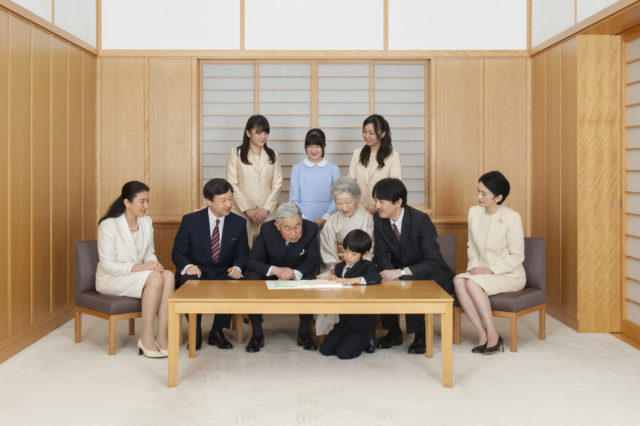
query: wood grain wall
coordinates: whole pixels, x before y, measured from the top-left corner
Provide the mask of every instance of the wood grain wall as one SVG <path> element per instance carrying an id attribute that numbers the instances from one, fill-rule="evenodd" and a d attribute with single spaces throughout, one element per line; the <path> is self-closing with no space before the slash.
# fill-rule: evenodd
<path id="1" fill-rule="evenodd" d="M 96 238 L 96 206 L 95 107 L 96 77 L 94 56 L 0 9 L 0 170 L 0 272 L 0 357 L 2 361 L 70 318 L 73 305 L 73 241 Z"/>
<path id="2" fill-rule="evenodd" d="M 620 39 L 614 36 L 578 36 L 532 57 L 532 142 L 530 159 L 532 167 L 531 236 L 547 237 L 547 301 L 550 313 L 579 331 L 618 331 L 620 326 L 620 209 L 614 206 L 614 198 L 620 198 Z"/>

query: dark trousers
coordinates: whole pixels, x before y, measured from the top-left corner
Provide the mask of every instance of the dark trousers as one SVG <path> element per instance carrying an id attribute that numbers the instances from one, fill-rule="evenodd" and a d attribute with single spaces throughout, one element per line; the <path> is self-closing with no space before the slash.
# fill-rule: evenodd
<path id="1" fill-rule="evenodd" d="M 190 280 L 226 280 L 231 279 L 226 275 L 222 277 L 218 276 L 214 277 L 207 276 L 203 273 L 199 279 L 196 275 L 182 275 L 178 272 L 176 275 L 176 288 L 178 288 L 186 282 Z M 230 314 L 215 314 L 213 323 L 211 333 L 218 332 L 225 328 L 230 328 L 232 315 Z M 196 325 L 196 332 L 201 334 L 201 324 L 202 314 L 197 314 Z"/>
<path id="2" fill-rule="evenodd" d="M 418 314 L 407 314 L 406 319 L 407 333 L 410 334 L 418 332 L 422 332 L 422 335 L 424 335 L 425 325 L 425 316 Z M 399 316 L 395 314 L 384 314 L 380 316 L 383 329 L 395 331 L 399 331 Z"/>
<path id="3" fill-rule="evenodd" d="M 319 349 L 321 353 L 328 356 L 335 355 L 341 359 L 350 359 L 358 357 L 366 348 L 370 342 L 371 331 L 354 329 L 341 320 L 329 333 L 324 340 Z"/>
<path id="4" fill-rule="evenodd" d="M 263 334 L 262 327 L 262 323 L 263 319 L 262 314 L 250 314 L 248 315 L 252 328 L 252 333 L 255 337 Z M 299 326 L 298 335 L 309 334 L 309 328 L 314 315 L 308 314 L 299 314 Z M 255 280 L 278 279 L 274 276 L 266 277 L 256 272 L 248 272 L 247 276 L 247 280 Z M 311 275 L 306 275 L 301 278 L 306 280 L 315 279 L 315 276 Z"/>

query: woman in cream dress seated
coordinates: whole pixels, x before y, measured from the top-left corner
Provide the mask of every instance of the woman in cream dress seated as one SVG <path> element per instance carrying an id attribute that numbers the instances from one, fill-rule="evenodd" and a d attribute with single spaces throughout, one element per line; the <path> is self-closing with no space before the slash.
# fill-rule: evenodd
<path id="1" fill-rule="evenodd" d="M 391 132 L 388 122 L 380 115 L 374 114 L 364 120 L 362 134 L 365 146 L 354 151 L 350 164 L 348 175 L 358 183 L 362 196 L 360 202 L 369 213 L 374 214 L 376 210 L 374 201 L 372 197 L 372 189 L 378 181 L 384 178 L 395 178 L 402 179 L 401 172 L 400 154 L 392 149 Z"/>
<path id="2" fill-rule="evenodd" d="M 454 279 L 455 292 L 462 307 L 478 331 L 478 345 L 471 350 L 475 353 L 491 354 L 503 350 L 503 342 L 495 328 L 489 296 L 499 293 L 522 290 L 527 282 L 523 266 L 524 254 L 524 240 L 523 229 L 520 214 L 502 204 L 510 193 L 510 185 L 506 178 L 497 170 L 481 175 L 478 186 L 478 206 L 471 207 L 468 216 L 468 265 L 467 272 L 457 275 Z"/>
<path id="3" fill-rule="evenodd" d="M 340 256 L 338 246 L 342 244 L 344 238 L 352 229 L 361 229 L 368 233 L 373 240 L 373 218 L 359 202 L 361 194 L 359 186 L 354 179 L 345 176 L 338 179 L 333 185 L 332 190 L 332 194 L 337 211 L 328 218 L 320 234 L 321 266 L 321 273 L 329 273 L 333 274 L 333 269 L 336 264 L 343 260 Z M 372 248 L 369 253 L 374 253 Z M 371 260 L 371 254 L 368 259 Z"/>
<path id="4" fill-rule="evenodd" d="M 174 292 L 174 277 L 172 272 L 164 269 L 155 255 L 153 237 L 153 230 L 151 218 L 145 215 L 149 201 L 149 188 L 143 183 L 136 181 L 129 181 L 122 188 L 121 195 L 112 204 L 104 217 L 100 219 L 98 233 L 98 248 L 99 260 L 96 273 L 96 290 L 103 294 L 141 298 L 143 327 L 142 337 L 138 341 L 139 353 L 152 358 L 166 357 L 168 341 L 167 329 L 168 325 L 167 299 Z M 154 324 L 158 318 L 157 334 L 154 338 Z"/>
<path id="5" fill-rule="evenodd" d="M 245 127 L 242 144 L 229 152 L 226 168 L 226 179 L 232 185 L 234 194 L 234 211 L 247 219 L 248 242 L 252 247 L 254 238 L 259 232 L 260 225 L 264 222 L 274 219 L 273 215 L 279 198 L 283 180 L 281 165 L 278 154 L 267 146 L 267 141 L 270 131 L 269 121 L 263 115 L 254 115 L 249 118 Z"/>

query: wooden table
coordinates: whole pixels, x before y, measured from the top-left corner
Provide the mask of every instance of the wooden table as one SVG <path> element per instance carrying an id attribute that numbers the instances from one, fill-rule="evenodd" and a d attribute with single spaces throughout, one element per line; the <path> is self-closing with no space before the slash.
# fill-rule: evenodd
<path id="1" fill-rule="evenodd" d="M 433 357 L 433 314 L 441 314 L 441 327 L 443 387 L 452 387 L 452 318 L 453 298 L 433 281 L 386 281 L 379 285 L 365 286 L 354 286 L 350 288 L 307 290 L 269 290 L 264 281 L 188 281 L 175 292 L 168 300 L 168 336 L 169 340 L 168 373 L 168 387 L 177 387 L 180 323 L 181 314 L 189 314 L 189 356 L 195 358 L 195 314 L 202 313 L 233 314 L 237 313 L 254 314 L 398 314 L 425 314 L 426 328 L 427 357 Z"/>

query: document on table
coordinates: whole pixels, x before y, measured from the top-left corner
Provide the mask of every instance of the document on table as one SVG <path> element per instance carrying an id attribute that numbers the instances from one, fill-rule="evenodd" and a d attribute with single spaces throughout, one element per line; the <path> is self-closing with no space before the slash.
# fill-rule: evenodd
<path id="1" fill-rule="evenodd" d="M 335 281 L 323 280 L 292 280 L 288 281 L 280 280 L 267 280 L 266 283 L 269 290 L 286 289 L 313 289 L 336 288 L 352 287 L 351 285 L 339 283 Z"/>

